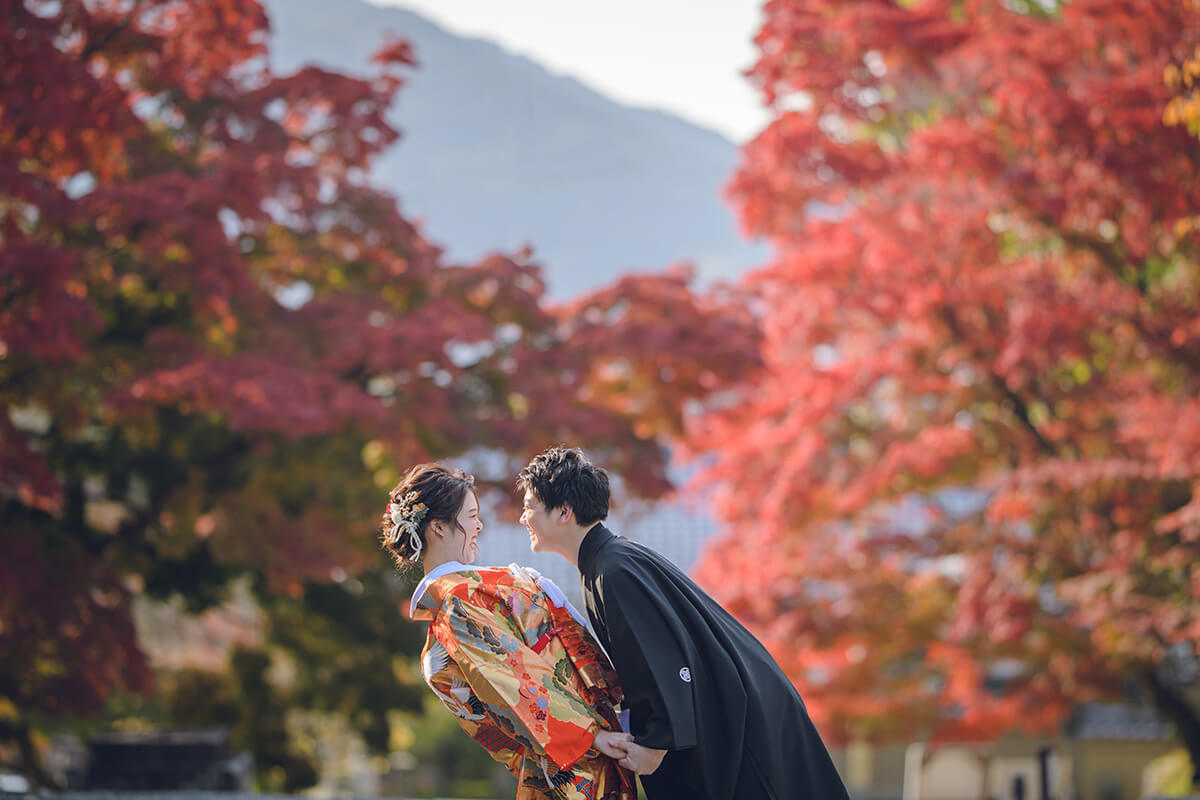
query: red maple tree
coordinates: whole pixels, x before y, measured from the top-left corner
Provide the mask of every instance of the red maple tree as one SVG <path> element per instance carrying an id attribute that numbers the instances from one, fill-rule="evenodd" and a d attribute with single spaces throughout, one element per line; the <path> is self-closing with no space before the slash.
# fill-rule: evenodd
<path id="1" fill-rule="evenodd" d="M 581 442 L 613 467 L 635 476 L 631 488 L 652 495 L 666 488 L 664 451 L 654 437 L 679 427 L 685 402 L 753 362 L 753 325 L 718 302 L 694 295 L 682 274 L 633 277 L 620 292 L 601 292 L 568 309 L 546 306 L 539 269 L 527 253 L 490 256 L 473 265 L 450 265 L 398 211 L 394 197 L 367 181 L 372 158 L 399 138 L 384 116 L 415 57 L 404 42 L 389 42 L 373 57 L 379 73 L 358 79 L 310 66 L 282 76 L 267 68 L 268 19 L 256 0 L 62 0 L 0 1 L 0 332 L 0 717 L 0 740 L 16 742 L 32 765 L 31 718 L 64 713 L 94 715 L 114 690 L 145 690 L 152 676 L 129 616 L 133 597 L 181 594 L 195 611 L 213 605 L 236 576 L 251 575 L 258 600 L 273 614 L 272 597 L 299 602 L 311 585 L 381 567 L 374 535 L 381 499 L 402 466 L 479 449 L 503 453 L 512 471 L 485 477 L 511 492 L 511 477 L 529 454 L 557 441 Z M 387 695 L 361 693 L 324 704 L 373 721 L 373 743 L 386 742 Z M 644 380 L 667 345 L 706 341 L 682 356 L 648 405 Z M 340 658 L 390 682 L 394 655 L 377 646 L 370 659 Z M 373 643 L 339 641 L 336 646 L 368 652 Z M 666 302 L 670 319 L 650 313 Z"/>
<path id="2" fill-rule="evenodd" d="M 768 0 L 752 76 L 777 114 L 748 146 L 730 190 L 748 230 L 771 239 L 774 262 L 745 282 L 763 312 L 763 371 L 696 421 L 687 439 L 692 452 L 715 454 L 704 479 L 715 487 L 726 533 L 709 551 L 699 573 L 729 605 L 761 632 L 831 731 L 840 737 L 993 737 L 1018 724 L 1046 729 L 1080 700 L 1114 694 L 1128 678 L 1142 681 L 1200 765 L 1200 722 L 1174 667 L 1195 662 L 1200 615 L 1200 141 L 1163 118 L 1200 38 L 1198 9 L 1175 1 Z"/>

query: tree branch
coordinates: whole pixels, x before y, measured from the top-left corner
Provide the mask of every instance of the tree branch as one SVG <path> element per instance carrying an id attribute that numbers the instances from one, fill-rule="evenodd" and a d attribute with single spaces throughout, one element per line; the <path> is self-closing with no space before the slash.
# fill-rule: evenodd
<path id="1" fill-rule="evenodd" d="M 91 43 L 86 47 L 81 55 L 81 61 L 85 62 L 107 45 L 122 31 L 127 28 L 135 17 L 140 13 L 143 4 L 139 1 L 128 15 L 103 36 L 95 42 Z"/>
<path id="2" fill-rule="evenodd" d="M 985 369 L 986 373 L 994 387 L 1004 395 L 1013 406 L 1014 414 L 1028 432 L 1033 436 L 1041 450 L 1047 455 L 1053 458 L 1059 458 L 1058 449 L 1040 432 L 1032 421 L 1028 405 L 1023 398 L 1006 385 L 1003 379 L 991 369 Z M 967 341 L 960 328 L 951 310 L 947 308 L 943 313 L 943 318 L 954 337 L 961 342 Z"/>

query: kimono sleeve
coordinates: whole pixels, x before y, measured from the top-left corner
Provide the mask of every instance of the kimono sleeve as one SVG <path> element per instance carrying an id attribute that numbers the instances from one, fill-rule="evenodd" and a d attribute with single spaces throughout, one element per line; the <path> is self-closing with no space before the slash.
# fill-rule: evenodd
<path id="1" fill-rule="evenodd" d="M 450 712 L 464 731 L 487 751 L 492 758 L 502 764 L 517 778 L 521 776 L 524 746 L 503 731 L 492 717 L 485 713 L 487 709 L 480 709 L 477 697 L 472 697 L 469 685 L 464 685 L 456 678 L 442 673 L 427 680 L 428 685 Z"/>
<path id="2" fill-rule="evenodd" d="M 561 769 L 567 769 L 592 748 L 596 732 L 604 726 L 598 714 L 573 693 L 563 677 L 571 665 L 555 662 L 546 651 L 539 652 L 527 645 L 501 615 L 451 597 L 444 606 L 437 635 L 461 669 L 471 689 L 503 730 L 549 757 Z M 565 655 L 558 661 L 567 661 Z"/>
<path id="3" fill-rule="evenodd" d="M 691 673 L 689 638 L 673 608 L 669 597 L 654 580 L 634 569 L 618 569 L 604 574 L 598 584 L 601 611 L 609 639 L 608 652 L 624 692 L 623 707 L 630 711 L 630 729 L 637 743 L 651 748 L 671 750 L 693 747 L 697 745 L 696 712 Z"/>

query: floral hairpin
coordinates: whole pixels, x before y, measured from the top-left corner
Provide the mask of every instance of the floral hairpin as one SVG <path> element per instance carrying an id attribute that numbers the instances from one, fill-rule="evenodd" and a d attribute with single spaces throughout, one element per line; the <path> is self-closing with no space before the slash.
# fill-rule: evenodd
<path id="1" fill-rule="evenodd" d="M 387 515 L 393 526 L 384 535 L 384 545 L 393 546 L 399 542 L 401 536 L 407 534 L 413 553 L 409 559 L 414 561 L 420 556 L 422 545 L 418 532 L 420 524 L 428 512 L 427 505 L 417 502 L 419 495 L 415 490 L 404 495 L 399 503 L 389 503 L 387 507 Z"/>

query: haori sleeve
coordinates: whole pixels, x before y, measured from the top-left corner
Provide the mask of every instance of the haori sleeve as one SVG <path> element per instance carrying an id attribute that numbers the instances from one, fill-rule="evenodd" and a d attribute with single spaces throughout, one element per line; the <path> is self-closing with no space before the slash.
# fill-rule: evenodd
<path id="1" fill-rule="evenodd" d="M 615 570 L 605 574 L 600 585 L 600 602 L 609 640 L 608 654 L 620 679 L 624 697 L 621 705 L 630 712 L 630 729 L 638 744 L 657 749 L 681 749 L 697 746 L 695 698 L 691 681 L 687 632 L 679 622 L 669 599 L 655 587 L 655 582 L 633 571 Z"/>
<path id="2" fill-rule="evenodd" d="M 533 650 L 501 610 L 487 610 L 452 596 L 447 599 L 439 618 L 438 638 L 444 641 L 475 695 L 502 731 L 548 757 L 561 769 L 567 769 L 592 748 L 596 732 L 603 726 L 599 715 L 574 694 L 566 680 L 570 666 L 565 656 L 556 664 L 547 653 Z"/>

